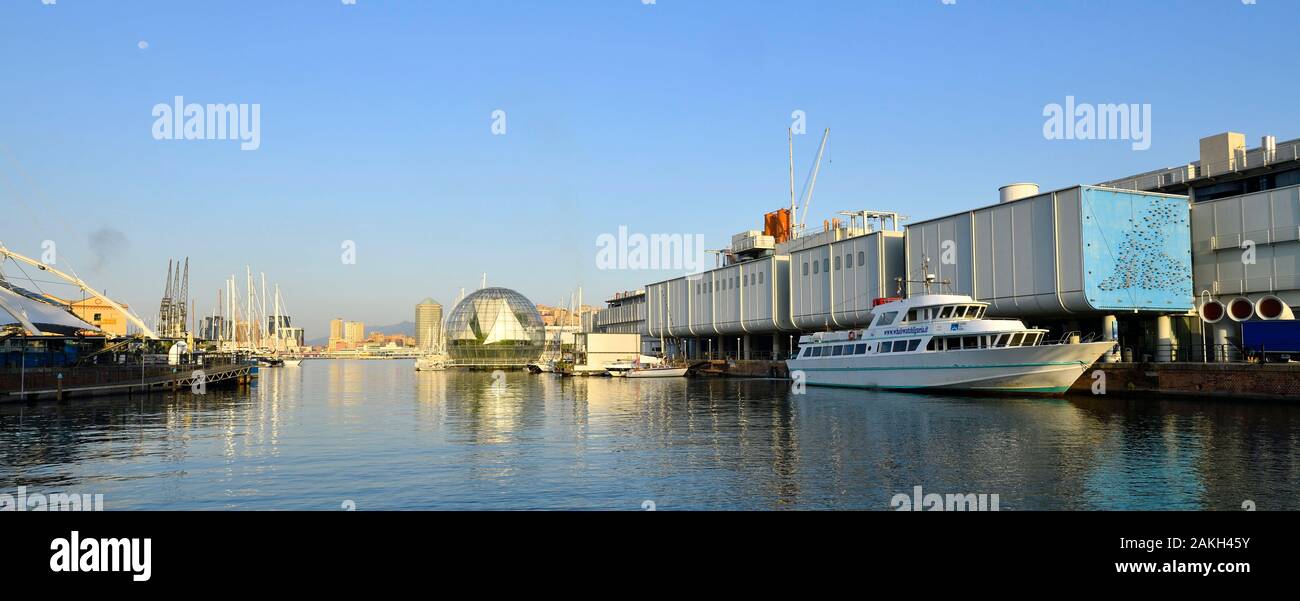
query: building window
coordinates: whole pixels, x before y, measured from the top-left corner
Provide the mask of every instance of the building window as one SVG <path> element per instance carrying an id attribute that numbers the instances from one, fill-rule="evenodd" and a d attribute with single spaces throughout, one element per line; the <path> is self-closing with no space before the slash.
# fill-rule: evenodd
<path id="1" fill-rule="evenodd" d="M 840 270 L 841 268 L 841 260 L 839 256 L 838 255 L 834 257 L 834 262 L 835 270 Z"/>
<path id="2" fill-rule="evenodd" d="M 97 322 L 102 320 L 102 314 L 100 313 L 95 313 L 93 316 L 93 321 Z"/>
<path id="3" fill-rule="evenodd" d="M 845 255 L 845 268 L 850 270 L 853 266 L 853 256 L 851 252 Z"/>
<path id="4" fill-rule="evenodd" d="M 809 273 L 809 266 L 807 262 L 802 263 L 802 275 L 806 277 Z"/>
<path id="5" fill-rule="evenodd" d="M 758 275 L 758 284 L 760 285 L 764 284 L 764 272 L 760 272 L 756 275 Z"/>
<path id="6" fill-rule="evenodd" d="M 860 265 L 864 265 L 865 263 L 865 255 L 864 251 L 859 251 L 858 254 L 858 264 Z"/>
<path id="7" fill-rule="evenodd" d="M 828 258 L 824 258 L 822 268 L 823 266 L 823 271 L 829 272 L 830 270 L 830 259 Z"/>
<path id="8" fill-rule="evenodd" d="M 814 261 L 813 264 L 813 274 L 815 275 L 819 273 L 820 262 L 818 261 Z"/>

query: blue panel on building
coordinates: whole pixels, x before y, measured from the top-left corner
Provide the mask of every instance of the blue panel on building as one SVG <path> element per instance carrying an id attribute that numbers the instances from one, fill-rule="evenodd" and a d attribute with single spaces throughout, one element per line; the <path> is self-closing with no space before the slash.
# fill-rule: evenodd
<path id="1" fill-rule="evenodd" d="M 1186 199 L 1084 187 L 1081 200 L 1084 288 L 1089 304 L 1100 310 L 1186 311 L 1192 308 L 1191 240 L 1189 209 Z"/>

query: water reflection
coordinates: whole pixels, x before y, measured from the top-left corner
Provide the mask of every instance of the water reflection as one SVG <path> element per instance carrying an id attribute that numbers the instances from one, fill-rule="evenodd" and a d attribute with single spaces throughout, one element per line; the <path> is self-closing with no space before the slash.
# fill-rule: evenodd
<path id="1" fill-rule="evenodd" d="M 764 380 L 563 378 L 514 372 L 414 372 L 409 361 L 307 361 L 302 366 L 263 370 L 259 385 L 244 390 L 0 407 L 0 489 L 69 490 L 104 493 L 107 508 L 286 508 L 335 509 L 348 498 L 361 508 L 591 508 L 636 509 L 649 498 L 661 509 L 752 509 L 887 508 L 890 497 L 920 485 L 928 492 L 998 494 L 1003 509 L 1236 509 L 1248 498 L 1264 509 L 1297 509 L 1297 409 L 1286 405 L 1197 400 L 974 398 L 810 388 L 807 395 L 791 395 L 786 383 Z"/>

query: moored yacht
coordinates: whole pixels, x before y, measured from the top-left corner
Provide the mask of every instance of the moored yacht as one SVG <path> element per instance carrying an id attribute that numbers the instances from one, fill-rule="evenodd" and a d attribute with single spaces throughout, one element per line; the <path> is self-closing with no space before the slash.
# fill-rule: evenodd
<path id="1" fill-rule="evenodd" d="M 806 385 L 891 389 L 942 389 L 975 392 L 997 392 L 1062 394 L 1102 355 L 1114 346 L 1112 342 L 1057 343 L 1044 341 L 1047 330 L 1028 328 L 1018 319 L 986 319 L 988 305 L 963 295 L 923 294 L 884 302 L 873 308 L 873 320 L 866 329 L 815 333 L 801 337 L 799 354 L 786 362 L 793 376 L 801 371 Z"/>

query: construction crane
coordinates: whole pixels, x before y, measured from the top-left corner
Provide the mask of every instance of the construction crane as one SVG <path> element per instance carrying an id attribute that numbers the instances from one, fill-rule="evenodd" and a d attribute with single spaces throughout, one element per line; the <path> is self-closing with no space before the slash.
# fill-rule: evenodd
<path id="1" fill-rule="evenodd" d="M 801 234 L 805 227 L 807 215 L 814 191 L 817 178 L 829 135 L 829 128 L 826 127 L 808 184 L 805 191 L 803 208 L 800 215 L 792 215 L 792 224 L 797 222 L 796 231 Z M 794 208 L 793 149 L 791 144 L 791 184 L 792 208 Z"/>

